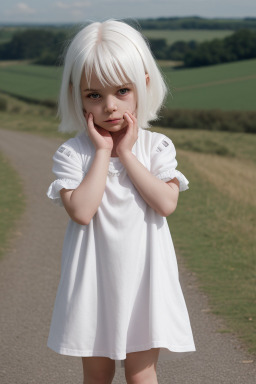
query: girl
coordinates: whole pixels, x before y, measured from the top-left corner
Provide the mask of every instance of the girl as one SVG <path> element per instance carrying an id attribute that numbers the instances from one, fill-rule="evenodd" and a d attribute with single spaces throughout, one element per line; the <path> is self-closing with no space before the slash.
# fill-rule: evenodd
<path id="1" fill-rule="evenodd" d="M 166 94 L 166 87 L 148 46 L 141 34 L 123 22 L 110 20 L 101 23 L 92 23 L 80 31 L 71 42 L 66 55 L 59 103 L 60 129 L 63 133 L 77 129 L 80 133 L 60 146 L 53 157 L 54 162 L 53 169 L 56 179 L 50 186 L 47 195 L 54 201 L 64 206 L 70 218 L 63 245 L 61 276 L 54 308 L 47 346 L 59 354 L 82 357 L 84 376 L 84 383 L 111 383 L 115 372 L 115 363 L 123 361 L 127 383 L 157 383 L 156 366 L 159 355 L 168 360 L 171 352 L 183 352 L 195 350 L 189 318 L 179 282 L 175 252 L 166 219 L 176 208 L 179 192 L 188 189 L 188 180 L 177 169 L 176 153 L 172 141 L 165 135 L 148 131 L 149 121 L 155 119 Z"/>

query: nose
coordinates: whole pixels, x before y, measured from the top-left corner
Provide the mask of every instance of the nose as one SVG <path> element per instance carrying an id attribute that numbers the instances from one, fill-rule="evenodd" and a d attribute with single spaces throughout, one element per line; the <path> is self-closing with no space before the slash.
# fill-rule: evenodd
<path id="1" fill-rule="evenodd" d="M 105 105 L 104 107 L 104 111 L 107 112 L 111 113 L 112 112 L 117 110 L 117 107 L 115 99 L 113 96 L 108 96 L 106 99 Z"/>

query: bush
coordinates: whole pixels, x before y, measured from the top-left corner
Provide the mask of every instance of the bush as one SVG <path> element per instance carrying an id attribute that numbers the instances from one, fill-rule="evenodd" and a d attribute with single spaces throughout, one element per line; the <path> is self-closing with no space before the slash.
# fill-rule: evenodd
<path id="1" fill-rule="evenodd" d="M 6 111 L 8 106 L 7 100 L 4 98 L 0 97 L 0 111 Z"/>
<path id="2" fill-rule="evenodd" d="M 152 123 L 153 126 L 159 126 L 163 127 L 199 129 L 228 131 L 233 132 L 239 132 L 256 133 L 256 111 L 233 111 L 211 110 L 189 110 L 179 109 L 173 110 L 169 109 L 165 109 L 161 112 L 159 120 Z"/>

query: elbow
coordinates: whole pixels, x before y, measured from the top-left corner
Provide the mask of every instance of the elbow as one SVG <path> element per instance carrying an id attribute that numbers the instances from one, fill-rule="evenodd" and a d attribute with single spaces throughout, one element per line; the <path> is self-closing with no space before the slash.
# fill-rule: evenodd
<path id="1" fill-rule="evenodd" d="M 76 223 L 80 225 L 85 226 L 90 224 L 91 219 L 83 218 L 72 218 L 72 220 L 76 222 Z"/>
<path id="2" fill-rule="evenodd" d="M 70 215 L 71 219 L 78 224 L 84 226 L 89 225 L 94 215 L 84 214 L 82 215 L 78 213 L 76 214 L 74 214 Z"/>
<path id="3" fill-rule="evenodd" d="M 177 202 L 171 202 L 171 204 L 170 201 L 160 207 L 157 212 L 163 217 L 167 217 L 171 215 L 175 211 L 177 206 Z"/>

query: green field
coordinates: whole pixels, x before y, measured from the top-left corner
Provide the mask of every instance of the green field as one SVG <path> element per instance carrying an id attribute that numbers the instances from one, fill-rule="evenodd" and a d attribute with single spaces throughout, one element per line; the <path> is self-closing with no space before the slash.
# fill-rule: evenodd
<path id="1" fill-rule="evenodd" d="M 3 61 L 0 70 L 0 90 L 8 93 L 14 95 L 27 97 L 32 99 L 41 100 L 49 99 L 50 100 L 56 100 L 59 91 L 60 81 L 62 73 L 62 67 L 53 67 L 25 64 L 4 65 Z"/>
<path id="2" fill-rule="evenodd" d="M 167 106 L 171 108 L 198 109 L 211 109 L 234 110 L 256 110 L 255 98 L 256 78 L 256 59 L 249 60 L 212 66 L 191 69 L 175 70 L 172 68 L 164 68 L 166 79 L 173 97 L 167 98 Z"/>
<path id="3" fill-rule="evenodd" d="M 163 72 L 172 95 L 168 97 L 166 104 L 169 108 L 200 109 L 244 110 L 256 110 L 255 98 L 256 80 L 256 59 L 200 68 L 190 69 L 176 70 L 170 67 L 163 67 Z M 4 65 L 0 65 L 0 90 L 14 95 L 23 96 L 33 99 L 40 100 L 57 100 L 60 85 L 62 70 L 60 67 L 49 67 L 24 64 Z"/>
<path id="4" fill-rule="evenodd" d="M 147 38 L 162 38 L 166 39 L 167 44 L 170 45 L 177 41 L 189 41 L 194 40 L 198 42 L 202 42 L 212 40 L 216 38 L 220 38 L 221 39 L 233 34 L 233 30 L 147 30 L 145 29 L 141 31 Z"/>

